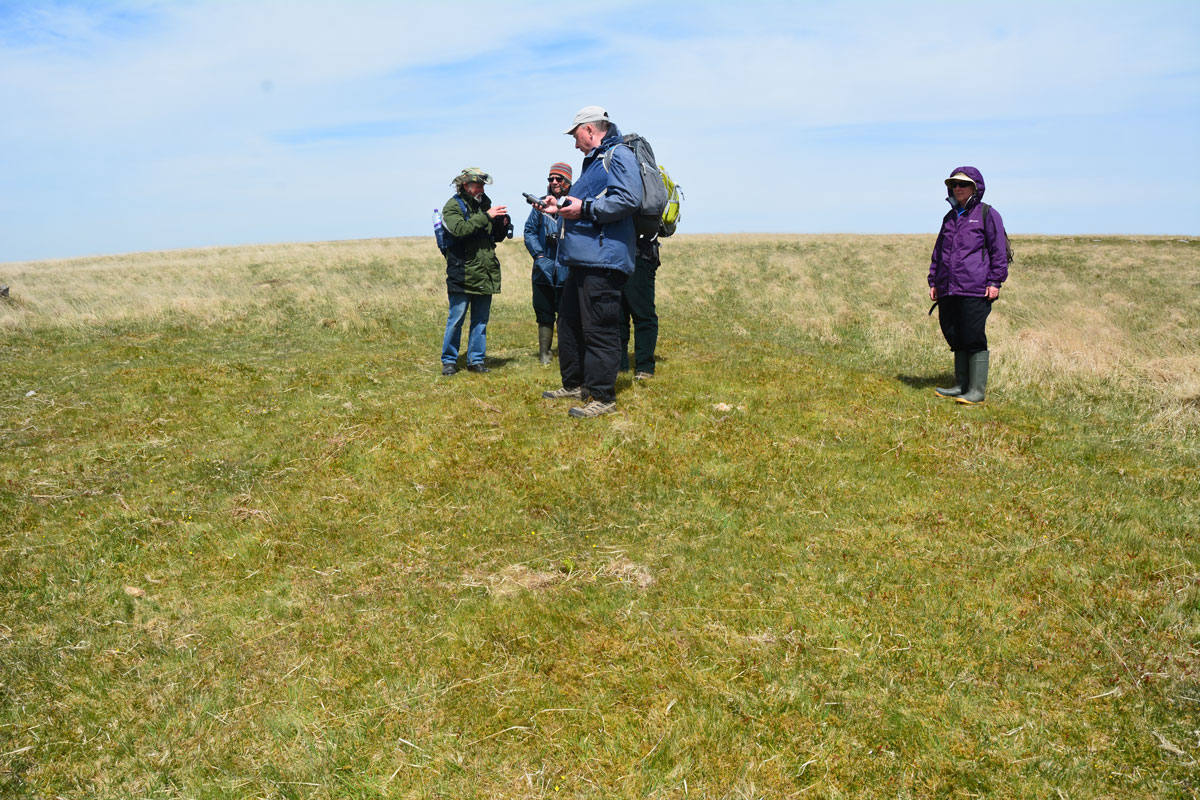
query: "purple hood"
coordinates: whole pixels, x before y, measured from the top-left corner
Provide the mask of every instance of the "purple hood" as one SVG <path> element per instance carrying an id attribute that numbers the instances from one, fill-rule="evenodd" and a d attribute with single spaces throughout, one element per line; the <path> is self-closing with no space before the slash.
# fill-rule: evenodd
<path id="1" fill-rule="evenodd" d="M 952 170 L 949 177 L 959 173 L 963 173 L 972 179 L 975 183 L 976 187 L 976 191 L 972 198 L 968 201 L 968 207 L 981 202 L 985 191 L 985 185 L 983 177 L 979 170 L 971 166 L 961 166 Z M 953 208 L 955 204 L 951 188 L 947 186 L 947 199 Z"/>

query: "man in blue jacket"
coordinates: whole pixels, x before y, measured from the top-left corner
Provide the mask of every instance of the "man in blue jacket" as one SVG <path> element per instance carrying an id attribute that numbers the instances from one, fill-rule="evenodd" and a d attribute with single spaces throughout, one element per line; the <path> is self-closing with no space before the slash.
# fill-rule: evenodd
<path id="1" fill-rule="evenodd" d="M 536 206 L 531 209 L 524 227 L 524 243 L 533 260 L 532 277 L 532 302 L 538 327 L 539 355 L 541 365 L 549 365 L 552 359 L 551 350 L 558 309 L 568 271 L 565 266 L 557 262 L 558 243 L 562 233 L 563 221 L 560 217 L 547 215 Z M 547 193 L 555 197 L 564 197 L 569 193 L 573 171 L 569 164 L 558 161 L 549 168 Z"/>
<path id="2" fill-rule="evenodd" d="M 572 417 L 591 418 L 615 411 L 615 384 L 621 357 L 621 289 L 634 269 L 636 232 L 633 218 L 642 200 L 642 182 L 636 158 L 602 106 L 586 106 L 578 112 L 566 134 L 574 136 L 576 148 L 585 154 L 580 176 L 567 198 L 545 197 L 546 213 L 559 215 L 565 220 L 563 237 L 559 245 L 558 258 L 569 270 L 559 310 L 559 361 L 563 387 L 542 393 L 546 399 L 579 398 L 583 404 L 568 411 Z"/>

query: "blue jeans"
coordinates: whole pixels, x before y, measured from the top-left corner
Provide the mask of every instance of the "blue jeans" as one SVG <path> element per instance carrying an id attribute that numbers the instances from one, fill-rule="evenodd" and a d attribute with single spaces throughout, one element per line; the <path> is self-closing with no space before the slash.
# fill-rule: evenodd
<path id="1" fill-rule="evenodd" d="M 469 305 L 471 318 L 468 338 L 467 359 L 468 366 L 483 365 L 486 349 L 486 329 L 490 314 L 492 295 L 480 295 L 448 292 L 449 309 L 443 342 L 441 360 L 443 364 L 455 364 L 458 358 L 462 327 Z"/>

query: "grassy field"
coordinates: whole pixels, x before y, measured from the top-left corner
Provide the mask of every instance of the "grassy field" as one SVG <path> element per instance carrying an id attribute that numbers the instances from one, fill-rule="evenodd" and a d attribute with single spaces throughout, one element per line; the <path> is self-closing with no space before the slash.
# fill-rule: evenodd
<path id="1" fill-rule="evenodd" d="M 652 382 L 618 381 L 618 415 L 579 422 L 539 392 L 557 385 L 557 369 L 538 366 L 526 258 L 517 241 L 501 246 L 506 288 L 492 309 L 489 375 L 439 376 L 438 351 L 445 310 L 443 269 L 430 238 L 218 249 L 0 266 L 13 298 L 0 309 L 0 796 L 7 798 L 776 798 L 809 797 L 1198 798 L 1200 786 L 1200 242 L 1166 238 L 1014 238 L 1018 261 L 989 322 L 993 366 L 987 405 L 970 409 L 932 395 L 952 367 L 925 295 L 930 236 L 680 236 L 666 244 L 658 281 L 661 361 Z"/>

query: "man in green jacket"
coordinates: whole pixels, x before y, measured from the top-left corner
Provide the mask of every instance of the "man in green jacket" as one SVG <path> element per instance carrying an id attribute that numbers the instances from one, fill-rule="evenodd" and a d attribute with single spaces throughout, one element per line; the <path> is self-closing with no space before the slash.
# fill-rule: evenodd
<path id="1" fill-rule="evenodd" d="M 442 346 L 442 375 L 451 376 L 456 373 L 462 326 L 469 307 L 471 316 L 467 353 L 467 370 L 485 374 L 486 332 L 492 296 L 501 290 L 501 271 L 494 244 L 512 236 L 512 225 L 505 206 L 493 206 L 484 191 L 484 185 L 493 183 L 490 175 L 475 167 L 467 167 L 454 179 L 455 195 L 448 200 L 442 212 L 444 230 L 453 238 L 446 252 L 449 310 Z"/>

